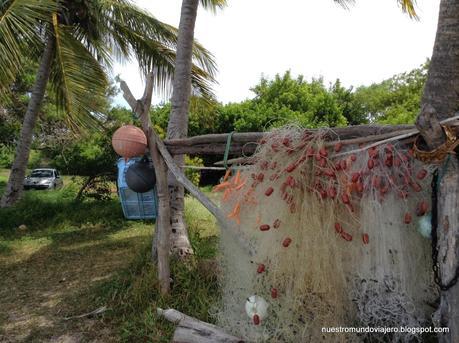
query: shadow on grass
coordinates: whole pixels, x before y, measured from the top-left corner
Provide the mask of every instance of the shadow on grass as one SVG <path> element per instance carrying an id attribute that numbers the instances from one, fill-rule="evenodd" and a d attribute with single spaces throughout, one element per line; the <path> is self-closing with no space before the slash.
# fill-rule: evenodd
<path id="1" fill-rule="evenodd" d="M 0 241 L 0 254 L 6 254 L 11 252 L 12 250 L 11 248 L 7 243 Z"/>
<path id="2" fill-rule="evenodd" d="M 63 243 L 63 238 L 53 239 L 51 243 L 40 248 L 25 259 L 0 267 L 0 307 L 5 315 L 0 321 L 0 331 L 15 341 L 33 342 L 54 339 L 68 333 L 77 334 L 76 341 L 91 341 L 100 337 L 102 341 L 111 341 L 112 330 L 102 330 L 108 326 L 96 320 L 85 318 L 66 321 L 64 317 L 76 315 L 93 310 L 95 305 L 92 290 L 111 279 L 130 262 L 139 250 L 143 251 L 149 242 L 144 233 L 130 237 L 115 238 L 107 236 L 114 231 L 76 234 Z"/>
<path id="3" fill-rule="evenodd" d="M 210 314 L 220 299 L 220 290 L 218 284 L 218 265 L 215 259 L 217 237 L 200 237 L 191 233 L 191 238 L 196 255 L 186 261 L 175 259 L 171 259 L 171 293 L 167 296 L 163 296 L 158 292 L 159 286 L 156 266 L 150 260 L 149 246 L 145 247 L 137 256 L 130 266 L 119 273 L 112 279 L 100 284 L 91 290 L 96 303 L 100 306 L 106 305 L 112 310 L 105 314 L 104 319 L 117 329 L 121 342 L 138 342 L 142 341 L 165 342 L 170 342 L 172 337 L 175 326 L 157 315 L 156 308 L 174 308 L 186 314 L 207 322 L 211 323 L 215 320 Z"/>
<path id="4" fill-rule="evenodd" d="M 103 342 L 120 341 L 169 341 L 174 326 L 156 316 L 156 307 L 175 308 L 204 321 L 213 322 L 208 310 L 218 301 L 217 267 L 214 261 L 217 238 L 213 236 L 201 237 L 200 232 L 207 235 L 214 230 L 202 230 L 214 224 L 203 213 L 193 210 L 193 220 L 189 219 L 190 238 L 196 255 L 187 263 L 173 261 L 171 265 L 172 291 L 169 297 L 161 297 L 157 291 L 157 274 L 155 265 L 150 261 L 151 231 L 140 222 L 133 223 L 125 220 L 119 202 L 115 199 L 108 201 L 73 201 L 75 191 L 65 189 L 54 192 L 27 192 L 22 200 L 14 207 L 0 210 L 0 253 L 8 263 L 0 266 L 0 307 L 5 315 L 0 315 L 0 342 L 3 337 L 13 337 L 13 341 L 23 341 L 27 342 L 60 340 L 65 334 L 73 335 L 70 341 L 99 341 Z M 101 306 L 108 306 L 109 310 L 101 318 L 80 318 L 67 321 L 63 318 L 89 312 Z M 14 250 L 23 250 L 30 240 L 30 245 L 37 244 L 23 254 L 21 261 L 15 261 Z M 16 229 L 21 225 L 27 225 L 25 232 Z"/>
<path id="5" fill-rule="evenodd" d="M 216 237 L 201 238 L 196 234 L 190 234 L 197 255 L 186 263 L 178 260 L 171 261 L 172 292 L 170 296 L 162 297 L 158 291 L 157 270 L 150 257 L 150 247 L 151 237 L 143 235 L 118 239 L 100 234 L 82 234 L 71 242 L 56 239 L 41 248 L 22 261 L 0 267 L 0 306 L 5 316 L 0 318 L 0 339 L 2 332 L 14 340 L 29 342 L 53 340 L 69 333 L 77 341 L 121 341 L 125 342 L 140 341 L 169 342 L 175 326 L 157 316 L 156 307 L 174 308 L 205 321 L 212 322 L 209 309 L 218 302 L 219 294 L 217 277 L 218 269 L 213 259 L 216 247 Z M 92 311 L 101 306 L 106 306 L 110 309 L 100 318 L 78 318 L 67 321 L 64 317 L 71 317 Z"/>

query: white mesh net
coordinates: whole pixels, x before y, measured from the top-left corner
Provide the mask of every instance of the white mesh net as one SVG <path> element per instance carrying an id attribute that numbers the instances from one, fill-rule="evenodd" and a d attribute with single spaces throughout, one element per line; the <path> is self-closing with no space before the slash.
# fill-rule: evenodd
<path id="1" fill-rule="evenodd" d="M 221 239 L 221 263 L 224 271 L 221 282 L 223 291 L 222 305 L 216 312 L 219 324 L 229 331 L 250 341 L 296 342 L 345 341 L 377 340 L 383 336 L 322 333 L 322 327 L 348 326 L 420 326 L 429 319 L 432 309 L 428 304 L 436 298 L 431 273 L 430 242 L 418 233 L 415 226 L 416 218 L 427 213 L 430 206 L 430 172 L 415 160 L 408 151 L 396 145 L 388 144 L 348 154 L 343 153 L 358 146 L 328 145 L 323 138 L 332 131 L 324 131 L 312 136 L 305 135 L 303 130 L 293 127 L 287 127 L 272 132 L 262 141 L 249 169 L 237 173 L 214 189 L 222 192 L 222 205 L 232 223 L 230 229 L 254 248 L 250 252 L 223 229 Z M 269 302 L 268 316 L 258 324 L 244 312 L 244 304 L 251 295 L 261 296 Z M 421 337 L 405 335 L 391 335 L 391 340 L 413 340 Z"/>

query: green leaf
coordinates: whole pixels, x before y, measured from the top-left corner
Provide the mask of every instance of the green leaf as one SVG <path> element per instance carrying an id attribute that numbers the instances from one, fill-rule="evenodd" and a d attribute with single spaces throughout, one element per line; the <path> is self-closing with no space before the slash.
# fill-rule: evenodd
<path id="1" fill-rule="evenodd" d="M 12 0 L 8 1 L 0 1 L 0 96 L 5 95 L 8 91 L 8 87 L 22 69 L 24 55 L 29 55 L 40 56 L 43 45 L 43 39 L 45 35 L 45 30 L 47 26 L 42 24 L 51 21 L 51 15 L 57 8 L 57 2 L 54 0 L 41 0 L 37 1 L 23 0 Z"/>
<path id="2" fill-rule="evenodd" d="M 403 11 L 407 13 L 410 17 L 410 18 L 417 19 L 418 19 L 418 16 L 415 9 L 415 3 L 417 3 L 413 0 L 397 0 L 398 2 L 401 6 Z"/>
<path id="3" fill-rule="evenodd" d="M 105 71 L 95 58 L 89 52 L 84 45 L 73 37 L 72 32 L 72 28 L 59 24 L 54 19 L 53 26 L 54 33 L 56 40 L 56 61 L 52 71 L 50 80 L 56 95 L 56 99 L 57 105 L 65 110 L 68 122 L 71 128 L 77 131 L 81 128 L 89 128 L 97 126 L 97 115 L 100 108 L 100 103 L 99 99 L 104 97 L 108 84 Z"/>
<path id="4" fill-rule="evenodd" d="M 222 9 L 227 6 L 227 1 L 225 0 L 200 0 L 201 5 L 206 9 L 212 11 L 212 12 L 216 12 L 217 9 Z"/>
<path id="5" fill-rule="evenodd" d="M 118 60 L 136 58 L 143 74 L 153 71 L 155 76 L 155 86 L 161 93 L 167 96 L 170 92 L 175 63 L 175 53 L 177 42 L 177 29 L 158 20 L 148 13 L 125 1 L 101 0 L 101 10 L 106 21 L 102 22 L 103 28 L 111 38 L 109 42 L 110 46 Z M 194 65 L 192 69 L 192 84 L 196 93 L 210 98 L 214 96 L 210 85 L 215 81 L 214 77 L 217 70 L 215 61 L 211 53 L 196 41 L 193 48 L 193 55 Z"/>

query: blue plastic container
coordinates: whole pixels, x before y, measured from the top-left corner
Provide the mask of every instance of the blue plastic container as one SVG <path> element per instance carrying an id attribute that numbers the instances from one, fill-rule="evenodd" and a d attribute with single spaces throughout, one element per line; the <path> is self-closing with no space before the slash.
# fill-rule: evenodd
<path id="1" fill-rule="evenodd" d="M 156 219 L 157 215 L 157 198 L 156 187 L 151 191 L 144 193 L 137 193 L 133 191 L 126 185 L 125 174 L 129 166 L 141 159 L 139 158 L 130 158 L 127 162 L 122 158 L 120 158 L 117 163 L 118 171 L 118 176 L 117 180 L 118 186 L 118 193 L 125 218 L 130 219 Z"/>

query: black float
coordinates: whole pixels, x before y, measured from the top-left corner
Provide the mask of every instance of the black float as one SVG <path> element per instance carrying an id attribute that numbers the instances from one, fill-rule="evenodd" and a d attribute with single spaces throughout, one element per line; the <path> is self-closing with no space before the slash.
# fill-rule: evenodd
<path id="1" fill-rule="evenodd" d="M 128 169 L 125 176 L 126 182 L 129 188 L 135 192 L 140 193 L 144 193 L 149 191 L 155 187 L 156 181 L 155 171 L 153 166 L 145 157 L 131 165 Z"/>

